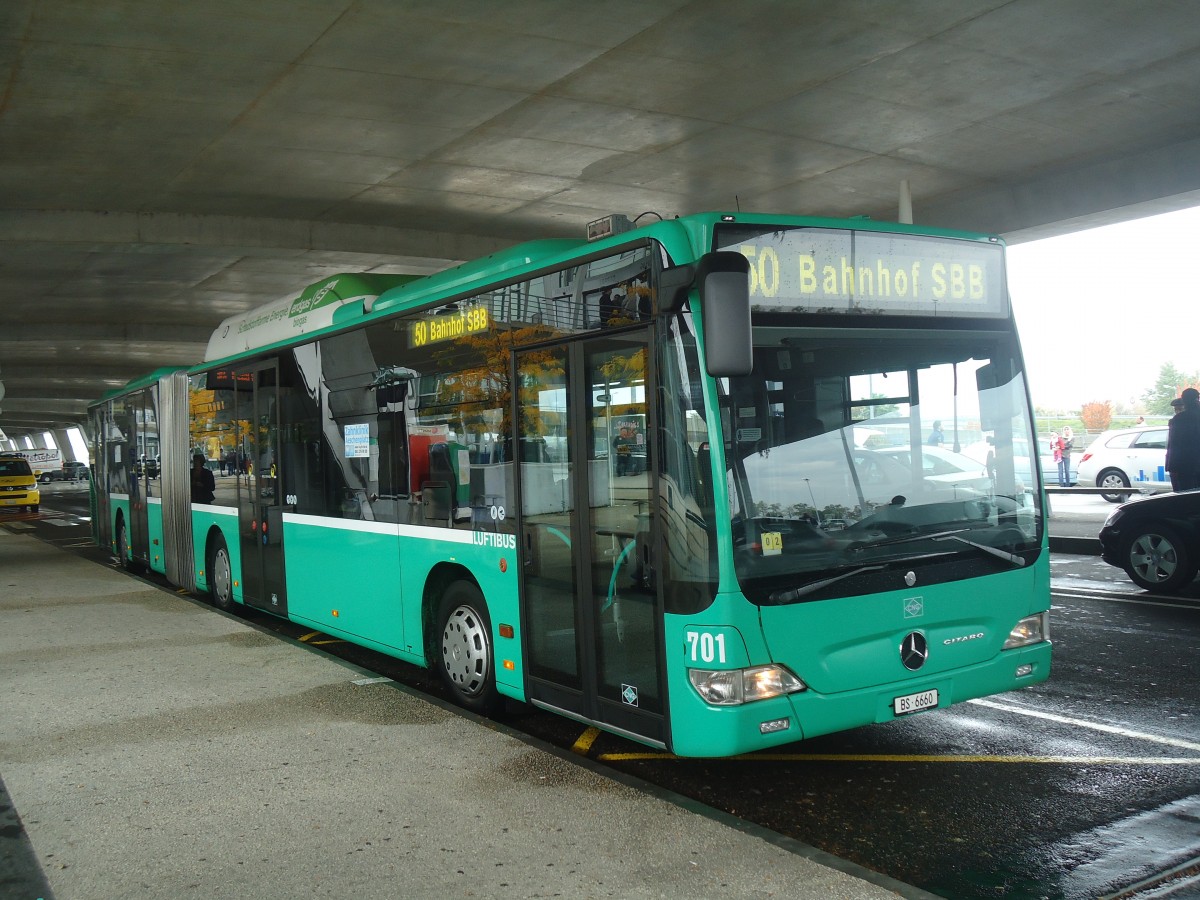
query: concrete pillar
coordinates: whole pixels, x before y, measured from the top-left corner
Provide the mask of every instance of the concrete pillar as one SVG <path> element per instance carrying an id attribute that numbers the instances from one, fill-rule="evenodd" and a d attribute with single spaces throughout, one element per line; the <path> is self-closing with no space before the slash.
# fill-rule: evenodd
<path id="1" fill-rule="evenodd" d="M 67 434 L 67 429 L 51 429 L 51 431 L 57 446 L 62 453 L 63 462 L 74 461 L 77 459 L 73 446 Z"/>

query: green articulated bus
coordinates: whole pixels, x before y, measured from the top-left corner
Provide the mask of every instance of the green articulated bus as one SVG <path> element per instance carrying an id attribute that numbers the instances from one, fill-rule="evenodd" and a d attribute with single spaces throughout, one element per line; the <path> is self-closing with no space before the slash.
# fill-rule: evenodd
<path id="1" fill-rule="evenodd" d="M 225 609 L 252 606 L 438 672 L 459 703 L 486 714 L 515 699 L 683 756 L 721 756 L 753 751 L 1038 683 L 1050 674 L 1047 520 L 1030 403 L 998 238 L 872 221 L 710 213 L 636 226 L 618 215 L 591 224 L 589 239 L 533 242 L 423 278 L 367 274 L 332 276 L 295 296 L 224 321 L 211 337 L 204 362 L 188 369 L 156 371 L 93 404 L 97 540 L 129 566 L 149 567 Z"/>

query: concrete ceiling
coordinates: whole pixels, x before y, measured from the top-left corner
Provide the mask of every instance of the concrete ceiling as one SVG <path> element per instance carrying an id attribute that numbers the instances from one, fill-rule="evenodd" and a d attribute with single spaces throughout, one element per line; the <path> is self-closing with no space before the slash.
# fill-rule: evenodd
<path id="1" fill-rule="evenodd" d="M 717 208 L 895 219 L 900 180 L 910 180 L 916 221 L 999 233 L 1021 240 L 1200 203 L 1200 10 L 1192 0 L 643 0 L 6 0 L 0 9 L 0 402 L 0 427 L 11 436 L 79 420 L 89 399 L 159 365 L 195 363 L 217 322 L 339 271 L 428 273 L 531 237 L 581 234 L 585 223 L 608 212 L 678 214 Z"/>

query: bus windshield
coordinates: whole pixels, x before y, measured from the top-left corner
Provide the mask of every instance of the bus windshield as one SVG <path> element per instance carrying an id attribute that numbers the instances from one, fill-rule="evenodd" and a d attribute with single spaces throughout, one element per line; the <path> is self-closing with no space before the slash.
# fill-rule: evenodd
<path id="1" fill-rule="evenodd" d="M 745 594 L 756 603 L 779 603 L 828 597 L 820 588 L 851 573 L 907 561 L 971 554 L 999 567 L 1026 565 L 1022 555 L 1040 547 L 1042 532 L 1038 465 L 1016 339 L 1006 331 L 856 328 L 824 329 L 755 325 L 752 374 L 722 381 L 722 412 L 736 572 Z"/>

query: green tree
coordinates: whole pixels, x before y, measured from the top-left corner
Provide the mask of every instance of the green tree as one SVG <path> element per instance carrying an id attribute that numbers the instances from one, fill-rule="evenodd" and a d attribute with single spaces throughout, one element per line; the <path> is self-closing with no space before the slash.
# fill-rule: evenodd
<path id="1" fill-rule="evenodd" d="M 1186 387 L 1200 385 L 1200 376 L 1196 373 L 1182 373 L 1173 364 L 1168 362 L 1161 366 L 1159 375 L 1153 387 L 1147 390 L 1142 396 L 1148 414 L 1169 415 L 1173 412 L 1169 401 L 1179 396 L 1179 392 Z"/>

